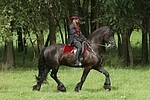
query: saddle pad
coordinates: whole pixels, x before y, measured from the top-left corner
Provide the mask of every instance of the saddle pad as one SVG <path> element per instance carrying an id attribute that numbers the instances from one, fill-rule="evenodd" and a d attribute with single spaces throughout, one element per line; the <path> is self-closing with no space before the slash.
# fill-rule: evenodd
<path id="1" fill-rule="evenodd" d="M 74 53 L 74 46 L 70 46 L 67 44 L 65 44 L 63 52 L 63 54 L 71 52 L 72 53 Z"/>
<path id="2" fill-rule="evenodd" d="M 63 54 L 70 53 L 70 52 L 74 54 L 75 52 L 74 46 L 70 46 L 67 44 L 65 44 L 64 49 L 62 53 Z M 84 54 L 87 48 L 85 44 L 84 45 L 82 49 L 82 54 Z"/>

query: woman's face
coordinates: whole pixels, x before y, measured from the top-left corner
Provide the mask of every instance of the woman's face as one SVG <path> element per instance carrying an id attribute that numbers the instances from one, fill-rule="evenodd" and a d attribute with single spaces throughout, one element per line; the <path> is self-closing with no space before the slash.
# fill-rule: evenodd
<path id="1" fill-rule="evenodd" d="M 79 22 L 79 19 L 74 19 L 73 21 L 77 23 Z"/>

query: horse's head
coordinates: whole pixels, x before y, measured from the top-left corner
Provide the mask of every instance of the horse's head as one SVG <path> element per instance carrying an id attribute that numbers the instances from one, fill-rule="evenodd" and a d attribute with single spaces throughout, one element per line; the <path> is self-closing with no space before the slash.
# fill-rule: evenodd
<path id="1" fill-rule="evenodd" d="M 109 28 L 104 35 L 103 39 L 107 45 L 107 47 L 109 47 L 111 49 L 115 49 L 116 47 L 116 43 L 114 37 L 114 31 L 113 30 Z"/>
<path id="2" fill-rule="evenodd" d="M 108 47 L 111 49 L 115 49 L 116 47 L 116 43 L 114 37 L 114 31 L 110 28 L 107 26 L 103 26 L 99 28 L 94 31 L 88 38 L 88 39 L 90 42 L 90 43 L 94 45 L 105 46 L 104 44 L 106 43 L 107 44 L 107 48 Z"/>

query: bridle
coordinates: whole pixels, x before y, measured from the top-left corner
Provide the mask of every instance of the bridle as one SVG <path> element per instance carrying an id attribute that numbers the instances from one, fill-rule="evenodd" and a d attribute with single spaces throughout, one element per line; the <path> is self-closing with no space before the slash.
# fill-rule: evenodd
<path id="1" fill-rule="evenodd" d="M 111 43 L 115 43 L 115 41 L 109 41 L 108 40 L 107 45 L 98 44 L 94 44 L 102 47 L 110 48 L 109 47 L 113 44 Z M 103 38 L 106 36 L 104 35 L 111 34 L 109 29 L 109 32 L 108 32 L 103 35 Z"/>
<path id="2" fill-rule="evenodd" d="M 95 45 L 103 47 L 110 47 L 112 45 L 110 44 L 106 45 L 98 44 L 92 44 L 90 45 Z"/>
<path id="3" fill-rule="evenodd" d="M 91 43 L 87 40 L 86 41 L 86 42 L 88 46 L 91 50 L 94 55 L 101 61 L 100 63 L 102 63 L 102 58 L 103 59 L 102 57 L 97 55 L 93 49 L 92 50 L 91 45 L 97 45 L 97 46 L 109 48 L 112 44 L 113 43 L 116 41 L 108 41 L 107 43 L 108 45 L 99 44 Z M 102 36 L 104 37 L 106 34 L 110 34 L 108 33 L 110 32 L 106 33 Z"/>

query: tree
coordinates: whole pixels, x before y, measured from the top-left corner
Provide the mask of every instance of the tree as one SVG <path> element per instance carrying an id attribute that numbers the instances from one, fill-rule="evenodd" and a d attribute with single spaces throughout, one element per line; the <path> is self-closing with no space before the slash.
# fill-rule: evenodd
<path id="1" fill-rule="evenodd" d="M 101 26 L 107 25 L 115 29 L 118 37 L 118 52 L 119 58 L 123 59 L 123 66 L 134 66 L 134 57 L 136 56 L 132 51 L 133 48 L 131 47 L 130 38 L 134 29 L 142 29 L 142 46 L 141 61 L 144 65 L 148 63 L 148 53 L 149 55 L 148 47 L 148 43 L 150 46 L 150 42 L 148 42 L 148 34 L 150 33 L 149 26 L 150 17 L 149 8 L 150 8 L 149 4 L 150 4 L 148 0 L 142 0 L 144 1 L 138 0 L 99 0 L 60 0 L 27 0 L 23 1 L 13 0 L 10 1 L 6 0 L 0 0 L 0 25 L 1 23 L 0 30 L 0 34 L 1 42 L 6 44 L 5 47 L 5 51 L 11 52 L 11 57 L 5 54 L 5 58 L 13 58 L 13 40 L 18 40 L 18 51 L 22 51 L 22 48 L 27 54 L 27 44 L 23 41 L 28 41 L 25 39 L 29 39 L 32 45 L 32 49 L 35 57 L 36 50 L 35 46 L 36 40 L 39 52 L 46 46 L 56 43 L 57 36 L 56 35 L 59 31 L 63 44 L 67 39 L 67 35 L 69 31 L 70 16 L 74 13 L 78 13 L 81 17 L 81 30 L 86 37 L 88 37 L 89 33 L 93 31 L 97 28 Z M 48 40 L 44 41 L 45 34 Z M 30 36 L 36 35 L 36 39 Z M 6 59 L 5 62 L 9 62 Z M 63 38 L 65 34 L 65 39 Z M 45 44 L 44 46 L 44 42 L 46 42 Z M 28 36 L 28 38 L 25 37 Z"/>
<path id="2" fill-rule="evenodd" d="M 13 13 L 12 5 L 5 5 L 2 7 L 6 7 L 3 9 L 1 9 L 1 17 L 0 21 L 1 25 L 0 30 L 0 34 L 2 37 L 3 42 L 5 43 L 4 54 L 4 69 L 9 69 L 14 67 L 15 65 L 14 51 L 13 46 L 13 37 L 14 39 L 13 32 L 13 26 L 14 22 L 12 18 L 13 18 L 12 11 Z"/>
<path id="3" fill-rule="evenodd" d="M 18 39 L 18 52 L 22 52 L 24 48 L 23 44 L 22 31 L 21 27 L 18 27 L 17 31 Z"/>
<path id="4" fill-rule="evenodd" d="M 90 16 L 91 14 L 90 19 L 91 24 L 90 22 L 91 27 L 91 31 L 92 33 L 95 29 L 96 30 L 97 19 L 96 21 L 97 17 L 96 17 L 98 12 L 97 9 L 97 5 L 98 3 L 97 2 L 99 1 L 95 0 L 91 0 L 91 13 Z M 99 23 L 98 22 L 98 24 L 99 24 Z"/>
<path id="5" fill-rule="evenodd" d="M 142 11 L 140 10 L 139 10 L 141 14 L 142 18 L 142 26 L 141 24 L 142 28 L 141 26 L 142 32 L 142 49 L 141 60 L 142 64 L 146 65 L 147 64 L 149 63 L 148 58 L 148 32 L 149 24 L 148 23 L 150 19 L 149 17 L 150 17 L 149 9 L 150 9 L 149 3 L 150 4 L 148 1 L 149 0 L 145 0 L 141 2 L 140 0 L 142 6 L 139 7 L 143 10 Z"/>
<path id="6" fill-rule="evenodd" d="M 119 42 L 118 45 L 119 51 L 118 51 L 120 58 L 124 59 L 123 60 L 123 65 L 125 66 L 129 66 L 127 65 L 133 66 L 134 64 L 132 49 L 130 42 L 130 37 L 132 33 L 133 29 L 139 27 L 139 18 L 135 8 L 135 1 L 133 0 L 127 0 L 117 1 L 119 0 L 109 1 L 105 0 L 105 5 L 102 6 L 101 11 L 103 8 L 103 12 L 105 12 L 102 17 L 102 23 L 105 23 L 109 24 L 109 25 L 114 27 L 118 35 Z M 106 18 L 108 21 L 106 22 Z"/>

